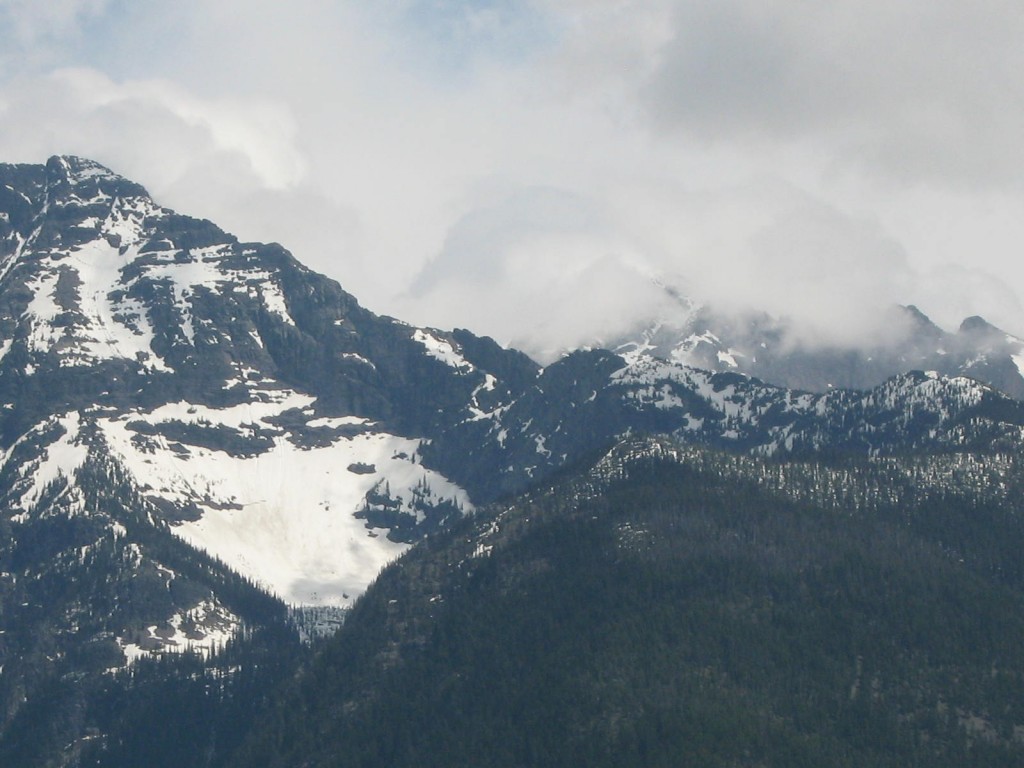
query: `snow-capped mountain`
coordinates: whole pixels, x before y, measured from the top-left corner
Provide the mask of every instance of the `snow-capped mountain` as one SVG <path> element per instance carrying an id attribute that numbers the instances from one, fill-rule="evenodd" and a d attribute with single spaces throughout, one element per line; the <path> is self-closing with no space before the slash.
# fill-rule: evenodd
<path id="1" fill-rule="evenodd" d="M 715 372 L 669 362 L 636 351 L 622 356 L 603 350 L 577 352 L 544 369 L 534 385 L 510 405 L 484 419 L 459 425 L 434 441 L 426 455 L 439 451 L 463 456 L 459 466 L 446 469 L 450 478 L 488 498 L 522 489 L 565 466 L 585 460 L 597 447 L 609 445 L 628 434 L 669 434 L 688 443 L 763 456 L 807 456 L 817 454 L 887 455 L 912 451 L 990 451 L 1018 447 L 1024 439 L 1024 405 L 969 377 L 944 377 L 934 372 L 910 372 L 893 377 L 872 390 L 833 390 L 818 394 L 785 389 L 736 373 Z"/>
<path id="2" fill-rule="evenodd" d="M 0 165 L 0 492 L 4 500 L 4 551 L 31 560 L 25 543 L 53 535 L 62 542 L 43 550 L 69 564 L 98 550 L 153 573 L 177 572 L 145 542 L 165 532 L 291 604 L 346 606 L 410 543 L 481 503 L 514 493 L 631 433 L 671 433 L 686 441 L 757 454 L 977 449 L 1020 444 L 1024 406 L 969 378 L 905 373 L 868 392 L 800 393 L 715 367 L 732 367 L 739 354 L 719 351 L 705 361 L 700 342 L 658 358 L 655 337 L 621 355 L 601 350 L 575 353 L 543 369 L 522 355 L 467 332 L 416 328 L 369 312 L 334 282 L 304 268 L 280 246 L 240 242 L 214 225 L 163 209 L 139 186 L 88 160 L 56 156 L 44 166 Z M 173 603 L 148 606 L 128 624 L 108 623 L 101 632 L 129 658 L 142 637 L 147 647 L 183 646 L 184 617 L 210 616 L 208 632 L 192 629 L 188 643 L 208 642 L 244 622 L 206 583 Z M 965 339 L 987 339 L 998 333 L 976 323 L 961 332 Z M 50 559 L 39 564 L 37 577 L 49 574 Z"/>
<path id="3" fill-rule="evenodd" d="M 240 243 L 208 222 L 182 217 L 155 204 L 142 188 L 87 160 L 59 156 L 44 166 L 1 166 L 0 173 L 0 429 L 4 444 L 5 501 L 9 519 L 21 529 L 48 514 L 57 502 L 73 506 L 81 501 L 75 478 L 99 456 L 116 463 L 178 537 L 218 558 L 289 602 L 343 605 L 355 597 L 383 564 L 407 548 L 412 528 L 436 526 L 446 516 L 471 507 L 466 493 L 418 459 L 427 432 L 455 418 L 498 406 L 509 394 L 503 378 L 533 377 L 536 366 L 519 354 L 498 352 L 496 376 L 480 360 L 496 354 L 485 340 L 418 329 L 369 313 L 331 281 L 307 271 L 279 246 Z"/>
<path id="4" fill-rule="evenodd" d="M 289 606 L 316 606 L 330 626 L 387 564 L 429 533 L 440 532 L 479 505 L 525 491 L 571 467 L 584 465 L 629 435 L 664 434 L 684 443 L 762 457 L 1019 452 L 1024 444 L 1024 402 L 1009 397 L 1024 344 L 975 318 L 947 335 L 914 310 L 905 310 L 916 340 L 885 360 L 793 352 L 769 320 L 740 328 L 696 309 L 686 327 L 662 327 L 614 350 L 577 351 L 545 367 L 468 331 L 419 328 L 367 311 L 334 281 L 308 270 L 277 244 L 243 243 L 211 224 L 162 208 L 138 185 L 87 159 L 55 156 L 45 165 L 0 165 L 0 760 L 9 741 L 31 744 L 32 723 L 51 716 L 46 690 L 63 706 L 54 734 L 90 738 L 75 718 L 84 709 L 79 690 L 101 697 L 108 674 L 163 652 L 192 650 L 205 657 L 256 630 L 285 626 Z M 797 389 L 766 382 L 749 374 L 787 371 Z M 860 391 L 838 387 L 859 375 L 878 380 Z"/>
<path id="5" fill-rule="evenodd" d="M 678 315 L 652 322 L 610 341 L 606 346 L 623 353 L 636 352 L 708 370 L 740 372 L 780 386 L 818 392 L 836 388 L 870 389 L 894 375 L 911 370 L 933 370 L 947 376 L 968 376 L 987 383 L 1017 399 L 1024 399 L 1024 340 L 998 329 L 979 317 L 968 317 L 955 332 L 944 331 L 914 306 L 893 306 L 884 319 L 884 331 L 873 341 L 845 345 L 803 341 L 788 322 L 762 313 L 725 313 L 677 296 Z"/>

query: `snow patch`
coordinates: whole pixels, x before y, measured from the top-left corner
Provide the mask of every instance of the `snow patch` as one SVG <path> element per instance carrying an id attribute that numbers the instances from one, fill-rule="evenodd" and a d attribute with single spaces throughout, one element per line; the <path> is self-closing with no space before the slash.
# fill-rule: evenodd
<path id="1" fill-rule="evenodd" d="M 404 511 L 412 512 L 417 488 L 430 487 L 431 499 L 451 501 L 467 509 L 473 508 L 465 491 L 415 460 L 422 441 L 369 431 L 337 439 L 333 444 L 311 447 L 298 445 L 264 420 L 288 409 L 311 413 L 312 397 L 281 389 L 270 401 L 217 409 L 180 402 L 123 418 L 103 418 L 99 423 L 111 451 L 133 474 L 147 496 L 201 512 L 199 519 L 176 523 L 172 531 L 190 544 L 212 554 L 292 604 L 349 606 L 384 566 L 409 547 L 370 530 L 354 515 L 363 509 L 367 494 L 384 487 Z M 155 433 L 140 441 L 128 424 L 139 420 L 158 426 L 169 421 L 241 429 L 252 427 L 278 431 L 257 454 L 240 456 L 198 445 L 184 445 Z M 367 426 L 366 420 L 356 417 L 321 417 L 307 422 L 309 427 Z M 374 468 L 372 472 L 354 474 L 346 469 L 353 464 Z"/>
<path id="2" fill-rule="evenodd" d="M 449 341 L 437 337 L 421 329 L 417 329 L 412 333 L 412 338 L 424 347 L 428 355 L 460 371 L 472 371 L 475 367 L 463 358 L 455 349 Z"/>
<path id="3" fill-rule="evenodd" d="M 138 660 L 155 654 L 192 652 L 207 656 L 222 648 L 238 631 L 241 625 L 240 618 L 208 598 L 184 613 L 177 613 L 170 617 L 164 625 L 151 625 L 145 628 L 145 636 L 136 642 L 128 642 L 123 638 L 116 638 L 129 666 Z"/>
<path id="4" fill-rule="evenodd" d="M 23 522 L 29 512 L 38 502 L 47 486 L 62 477 L 71 479 L 88 457 L 88 447 L 80 438 L 80 416 L 76 411 L 47 422 L 31 431 L 12 446 L 5 459 L 5 463 L 18 445 L 38 434 L 40 430 L 56 422 L 65 431 L 62 435 L 43 449 L 43 454 L 39 459 L 19 468 L 23 479 L 29 482 L 27 488 L 20 492 L 18 506 L 22 509 L 22 513 L 11 518 L 17 522 Z"/>
<path id="5" fill-rule="evenodd" d="M 1015 354 L 1010 356 L 1011 357 L 1017 369 L 1019 374 L 1024 378 L 1024 354 Z"/>

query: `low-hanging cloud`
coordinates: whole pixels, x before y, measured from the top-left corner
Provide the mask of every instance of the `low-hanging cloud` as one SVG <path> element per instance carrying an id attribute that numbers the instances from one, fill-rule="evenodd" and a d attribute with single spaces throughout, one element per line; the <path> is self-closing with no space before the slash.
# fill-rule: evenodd
<path id="1" fill-rule="evenodd" d="M 851 217 L 788 186 L 767 182 L 700 194 L 701 205 L 686 206 L 687 194 L 677 191 L 680 208 L 671 226 L 664 226 L 661 240 L 649 237 L 650 216 L 617 215 L 627 206 L 548 188 L 522 189 L 497 203 L 474 211 L 454 225 L 439 255 L 425 266 L 413 284 L 410 312 L 423 313 L 426 307 L 448 307 L 443 319 L 456 324 L 459 316 L 472 317 L 474 329 L 500 336 L 526 314 L 531 324 L 507 340 L 545 361 L 567 347 L 596 344 L 653 322 L 684 322 L 691 308 L 668 291 L 697 297 L 718 311 L 740 314 L 757 308 L 787 321 L 792 330 L 790 341 L 806 345 L 880 343 L 892 332 L 889 308 L 903 300 L 918 278 L 901 247 L 873 221 Z M 474 295 L 487 297 L 485 301 L 470 301 Z"/>
<path id="2" fill-rule="evenodd" d="M 272 189 L 285 189 L 298 183 L 303 175 L 303 157 L 293 147 L 294 122 L 279 104 L 229 99 L 205 101 L 167 81 L 137 81 L 121 84 L 92 69 L 60 69 L 44 76 L 20 79 L 5 88 L 3 110 L 8 123 L 0 139 L 0 150 L 10 159 L 41 155 L 54 146 L 63 146 L 65 153 L 87 153 L 118 165 L 125 174 L 141 168 L 150 182 L 160 187 L 187 173 L 189 168 L 205 163 L 218 156 L 234 155 L 243 159 L 255 184 Z"/>
<path id="3" fill-rule="evenodd" d="M 431 325 L 468 327 L 543 354 L 612 336 L 623 327 L 682 311 L 657 284 L 669 283 L 719 306 L 763 309 L 792 319 L 806 343 L 852 343 L 878 335 L 882 305 L 914 302 L 949 325 L 962 314 L 981 314 L 1013 331 L 1024 331 L 1020 301 L 1024 152 L 1019 141 L 1023 18 L 1011 4 L 935 2 L 759 4 L 738 0 L 710 4 L 693 0 L 495 0 L 442 4 L 413 0 L 387 4 L 193 0 L 157 7 L 77 0 L 47 5 L 0 0 L 0 15 L 15 32 L 0 56 L 0 160 L 37 162 L 62 151 L 90 156 L 145 184 L 160 202 L 215 221 L 244 238 L 280 241 L 304 261 L 336 278 L 373 309 Z"/>
<path id="4" fill-rule="evenodd" d="M 646 320 L 653 303 L 662 301 L 662 292 L 651 279 L 653 270 L 615 228 L 598 201 L 565 190 L 541 187 L 519 189 L 464 216 L 452 227 L 439 254 L 423 266 L 406 299 L 410 313 L 441 318 L 443 325 L 458 325 L 463 318 L 478 332 L 496 336 L 545 361 L 569 347 L 592 344 L 619 332 L 633 321 Z"/>

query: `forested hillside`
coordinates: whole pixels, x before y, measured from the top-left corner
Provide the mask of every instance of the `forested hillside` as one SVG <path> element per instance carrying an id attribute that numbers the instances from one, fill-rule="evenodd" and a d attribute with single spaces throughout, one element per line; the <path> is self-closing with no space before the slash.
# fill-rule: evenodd
<path id="1" fill-rule="evenodd" d="M 769 463 L 680 448 L 665 441 L 635 441 L 619 448 L 592 469 L 507 507 L 484 511 L 449 534 L 431 538 L 389 569 L 356 606 L 347 624 L 292 687 L 236 760 L 236 766 L 628 766 L 1014 766 L 1024 761 L 1024 576 L 1018 563 L 1024 535 L 1018 500 L 976 461 L 844 462 L 841 466 Z M 999 470 L 1019 477 L 1014 461 Z"/>

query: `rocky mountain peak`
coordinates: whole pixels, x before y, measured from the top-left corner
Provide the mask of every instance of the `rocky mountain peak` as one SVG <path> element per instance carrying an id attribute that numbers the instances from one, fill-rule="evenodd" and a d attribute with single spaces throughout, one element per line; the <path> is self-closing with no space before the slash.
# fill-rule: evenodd
<path id="1" fill-rule="evenodd" d="M 916 306 L 912 305 L 899 305 L 896 309 L 901 319 L 910 326 L 910 332 L 913 338 L 938 340 L 944 335 L 944 331 Z"/>
<path id="2" fill-rule="evenodd" d="M 1012 336 L 977 316 L 966 319 L 955 333 L 943 330 L 914 305 L 895 305 L 881 318 L 880 329 L 871 339 L 840 344 L 806 341 L 786 320 L 755 312 L 740 314 L 719 311 L 709 306 L 702 307 L 677 323 L 656 321 L 617 340 L 613 348 L 625 354 L 641 354 L 710 370 L 740 372 L 776 385 L 824 393 L 834 388 L 870 389 L 907 370 L 933 370 L 948 376 L 966 375 L 987 383 L 1016 398 L 1024 399 L 1024 375 L 1017 361 L 1024 361 L 1024 340 Z"/>
<path id="3" fill-rule="evenodd" d="M 140 185 L 131 181 L 93 160 L 72 155 L 56 155 L 49 158 L 45 165 L 47 186 L 53 192 L 74 190 L 76 194 L 82 191 L 97 191 L 108 197 L 149 197 L 148 192 Z"/>
<path id="4" fill-rule="evenodd" d="M 959 333 L 969 336 L 976 337 L 982 337 L 992 335 L 996 335 L 1005 336 L 1006 334 L 995 326 L 991 324 L 982 317 L 975 315 L 964 319 L 958 329 Z"/>
<path id="5" fill-rule="evenodd" d="M 13 686 L 0 687 L 0 710 L 18 711 L 37 668 L 63 680 L 74 654 L 87 646 L 97 676 L 155 652 L 213 648 L 251 622 L 270 621 L 286 603 L 345 611 L 384 565 L 429 533 L 441 532 L 478 505 L 519 493 L 587 461 L 629 435 L 656 434 L 738 455 L 801 456 L 1019 450 L 1024 440 L 1024 406 L 977 381 L 998 370 L 974 354 L 970 377 L 950 378 L 932 365 L 861 392 L 834 387 L 818 394 L 773 386 L 749 375 L 754 368 L 834 376 L 864 368 L 858 357 L 788 357 L 770 317 L 720 324 L 709 310 L 694 312 L 691 328 L 665 324 L 627 349 L 578 351 L 542 369 L 525 356 L 468 332 L 419 328 L 367 311 L 337 283 L 304 267 L 279 245 L 241 242 L 212 224 L 159 207 L 141 187 L 86 159 L 57 156 L 44 165 L 0 165 L 0 607 L 0 664 Z M 16 636 L 7 621 L 18 625 L 18 657 L 38 659 L 26 667 L 5 652 Z M 909 353 L 870 370 L 916 368 Z M 940 362 L 970 347 L 952 333 Z M 910 318 L 927 332 L 928 319 L 910 307 Z"/>
<path id="6" fill-rule="evenodd" d="M 280 246 L 240 242 L 211 223 L 162 209 L 138 186 L 89 159 L 55 156 L 44 166 L 0 166 L 3 258 L 0 262 L 0 445 L 13 450 L 0 470 L 15 478 L 5 504 L 25 527 L 51 512 L 55 500 L 42 487 L 59 477 L 74 496 L 77 479 L 101 455 L 117 463 L 175 533 L 293 602 L 344 604 L 357 595 L 380 566 L 425 530 L 472 506 L 465 491 L 420 460 L 430 431 L 501 407 L 537 370 L 526 358 L 469 334 L 420 329 L 367 312 L 334 282 L 307 270 Z M 353 551 L 354 555 L 333 563 L 329 552 Z"/>
<path id="7" fill-rule="evenodd" d="M 699 311 L 682 348 L 673 351 L 669 326 L 618 355 L 602 349 L 571 355 L 541 371 L 527 357 L 467 332 L 413 327 L 366 311 L 337 284 L 304 268 L 280 246 L 240 242 L 214 225 L 157 206 L 141 187 L 87 159 L 55 156 L 44 166 L 0 166 L 0 447 L 7 449 L 0 471 L 4 508 L 22 529 L 81 508 L 80 477 L 96 476 L 95 463 L 103 456 L 173 535 L 216 556 L 291 602 L 347 605 L 385 562 L 477 503 L 516 492 L 632 432 L 674 433 L 693 443 L 768 454 L 826 449 L 885 451 L 931 443 L 971 444 L 962 422 L 982 403 L 981 385 L 945 387 L 926 377 L 863 395 L 796 393 L 749 378 L 745 366 L 769 357 L 778 346 L 766 321 L 712 327 L 714 314 Z M 850 413 L 878 412 L 870 430 Z M 768 345 L 740 349 L 733 334 Z M 649 353 L 662 347 L 671 353 L 663 360 Z M 1012 436 L 1014 424 L 991 429 Z M 905 410 L 928 412 L 912 419 Z"/>

